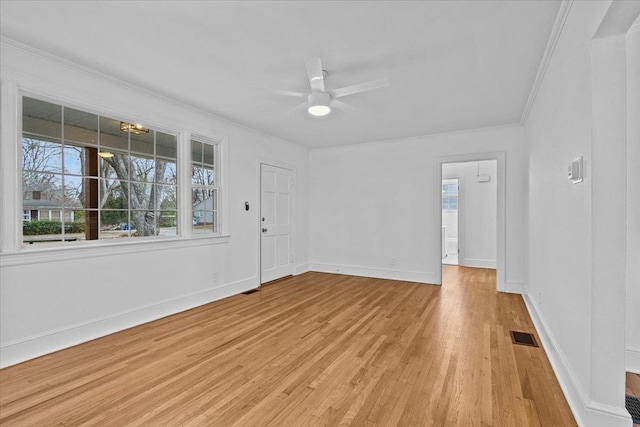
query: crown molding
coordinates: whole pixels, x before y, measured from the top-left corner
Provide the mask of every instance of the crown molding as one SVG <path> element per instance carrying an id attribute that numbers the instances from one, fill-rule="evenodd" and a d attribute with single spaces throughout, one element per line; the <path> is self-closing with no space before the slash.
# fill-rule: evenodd
<path id="1" fill-rule="evenodd" d="M 472 134 L 486 132 L 499 131 L 503 129 L 516 128 L 522 128 L 522 125 L 518 122 L 506 124 L 482 127 L 478 128 L 466 129 L 425 134 L 414 135 L 403 137 L 378 140 L 361 142 L 357 142 L 352 144 L 345 144 L 313 148 L 309 148 L 310 152 L 337 151 L 344 149 L 384 145 L 392 143 L 401 143 L 420 142 L 426 139 L 444 138 L 457 135 Z"/>
<path id="2" fill-rule="evenodd" d="M 31 56 L 51 62 L 72 70 L 109 83 L 140 95 L 153 97 L 178 106 L 198 114 L 208 116 L 224 124 L 244 130 L 253 134 L 263 136 L 275 141 L 289 143 L 308 150 L 308 147 L 302 145 L 264 132 L 221 116 L 214 112 L 206 108 L 195 105 L 185 100 L 168 95 L 154 89 L 138 85 L 69 60 L 24 43 L 12 39 L 5 36 L 0 36 L 0 46 L 5 47 L 11 47 Z"/>
<path id="3" fill-rule="evenodd" d="M 542 58 L 527 101 L 520 121 L 523 126 L 527 120 L 529 114 L 544 80 L 544 78 L 559 39 L 573 2 L 573 0 L 563 0 L 561 4 Z"/>
<path id="4" fill-rule="evenodd" d="M 639 16 L 629 30 L 628 29 L 627 35 L 634 35 L 640 33 L 640 16 Z"/>

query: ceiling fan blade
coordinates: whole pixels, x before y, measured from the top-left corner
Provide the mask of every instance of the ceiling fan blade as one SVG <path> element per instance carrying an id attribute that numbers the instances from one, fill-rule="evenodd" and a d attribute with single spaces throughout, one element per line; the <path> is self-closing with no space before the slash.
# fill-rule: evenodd
<path id="1" fill-rule="evenodd" d="M 308 105 L 308 101 L 307 103 L 306 101 L 296 106 L 290 110 L 285 113 L 285 114 L 289 114 L 302 109 Z"/>
<path id="2" fill-rule="evenodd" d="M 332 91 L 333 98 L 338 98 L 376 89 L 383 88 L 389 86 L 389 82 L 385 77 L 384 79 L 380 79 L 362 83 L 349 86 L 337 89 Z"/>
<path id="3" fill-rule="evenodd" d="M 269 92 L 275 94 L 288 96 L 299 97 L 306 97 L 309 95 L 306 93 L 278 89 L 259 87 L 252 87 L 253 90 L 256 90 Z"/>
<path id="4" fill-rule="evenodd" d="M 346 111 L 351 112 L 356 111 L 356 108 L 348 104 L 336 99 L 332 99 L 330 105 L 332 107 L 342 111 Z"/>
<path id="5" fill-rule="evenodd" d="M 307 70 L 311 88 L 313 92 L 314 91 L 324 92 L 324 77 L 320 58 L 316 57 L 314 58 L 310 58 L 306 63 Z"/>

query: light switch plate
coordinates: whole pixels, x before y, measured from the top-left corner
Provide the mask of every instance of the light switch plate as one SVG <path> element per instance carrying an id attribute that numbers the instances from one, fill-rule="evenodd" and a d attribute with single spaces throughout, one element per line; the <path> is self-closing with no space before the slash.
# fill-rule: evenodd
<path id="1" fill-rule="evenodd" d="M 583 157 L 581 156 L 573 161 L 568 168 L 568 177 L 572 182 L 574 184 L 579 183 L 583 181 Z"/>

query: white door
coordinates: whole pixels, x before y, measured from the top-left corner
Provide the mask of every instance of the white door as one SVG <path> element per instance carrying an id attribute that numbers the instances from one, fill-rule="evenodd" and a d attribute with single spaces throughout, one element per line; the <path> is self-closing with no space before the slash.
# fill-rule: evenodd
<path id="1" fill-rule="evenodd" d="M 293 191 L 293 174 L 291 170 L 262 164 L 261 169 L 261 274 L 261 284 L 289 275 L 293 274 L 292 233 L 293 209 L 292 201 Z"/>

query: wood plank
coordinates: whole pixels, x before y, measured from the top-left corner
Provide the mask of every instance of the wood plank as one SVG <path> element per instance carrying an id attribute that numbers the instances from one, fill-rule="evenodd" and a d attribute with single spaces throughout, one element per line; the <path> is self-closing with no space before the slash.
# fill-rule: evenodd
<path id="1" fill-rule="evenodd" d="M 496 293 L 494 270 L 444 266 L 442 287 L 406 282 L 319 273 L 284 278 L 250 295 L 237 295 L 5 369 L 0 370 L 0 423 L 4 426 L 65 425 L 198 425 L 277 426 L 287 425 L 384 426 L 467 425 L 471 426 L 548 425 L 576 425 L 543 349 L 515 346 L 509 336 L 510 329 L 536 333 L 521 296 Z"/>
<path id="2" fill-rule="evenodd" d="M 630 373 L 632 372 L 626 372 L 626 394 L 638 397 L 640 397 L 640 374 Z"/>

